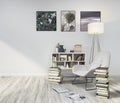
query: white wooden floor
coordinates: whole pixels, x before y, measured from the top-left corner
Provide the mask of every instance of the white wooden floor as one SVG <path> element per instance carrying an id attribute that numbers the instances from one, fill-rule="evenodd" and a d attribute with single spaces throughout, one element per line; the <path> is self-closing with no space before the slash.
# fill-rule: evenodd
<path id="1" fill-rule="evenodd" d="M 70 99 L 65 96 L 66 95 L 65 93 L 59 94 L 52 90 L 51 87 L 56 84 L 54 84 L 48 83 L 47 79 L 44 78 L 44 77 L 26 76 L 27 77 L 23 76 L 25 77 L 0 77 L 0 103 L 120 103 L 120 80 L 117 76 L 117 78 L 111 78 L 111 79 L 110 87 L 111 95 L 110 99 L 104 99 L 96 98 L 95 95 L 95 90 L 91 91 L 85 91 L 84 86 L 84 84 L 73 85 L 70 83 L 64 83 L 60 84 L 68 89 L 72 92 L 78 93 L 81 95 L 87 96 L 86 97 L 86 99 L 79 101 L 74 101 Z"/>

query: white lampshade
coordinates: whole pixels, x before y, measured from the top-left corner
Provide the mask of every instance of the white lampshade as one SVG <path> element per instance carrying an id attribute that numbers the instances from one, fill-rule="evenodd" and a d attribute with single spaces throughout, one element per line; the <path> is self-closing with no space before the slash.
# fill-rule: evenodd
<path id="1" fill-rule="evenodd" d="M 104 32 L 104 23 L 100 22 L 92 22 L 94 23 L 89 23 L 88 26 L 88 34 L 103 34 Z"/>

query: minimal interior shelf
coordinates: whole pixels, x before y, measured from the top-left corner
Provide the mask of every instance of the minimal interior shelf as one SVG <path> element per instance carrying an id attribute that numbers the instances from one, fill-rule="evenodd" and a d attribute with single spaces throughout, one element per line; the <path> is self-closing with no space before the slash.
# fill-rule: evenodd
<path id="1" fill-rule="evenodd" d="M 69 69 L 73 67 L 73 66 L 77 64 L 84 65 L 85 63 L 85 53 L 79 52 L 61 52 L 55 53 L 57 52 L 53 53 L 52 54 L 52 65 L 55 66 L 66 69 Z"/>

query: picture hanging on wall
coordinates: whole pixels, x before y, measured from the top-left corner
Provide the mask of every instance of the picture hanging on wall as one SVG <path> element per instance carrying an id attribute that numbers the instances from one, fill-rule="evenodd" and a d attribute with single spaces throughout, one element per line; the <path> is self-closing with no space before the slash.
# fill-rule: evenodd
<path id="1" fill-rule="evenodd" d="M 39 31 L 56 31 L 56 11 L 37 11 L 36 14 L 36 30 Z"/>
<path id="2" fill-rule="evenodd" d="M 75 15 L 75 11 L 71 10 L 69 11 L 61 11 L 61 31 L 66 32 L 74 32 L 76 30 L 76 26 Z"/>
<path id="3" fill-rule="evenodd" d="M 87 31 L 88 29 L 88 24 L 92 22 L 96 22 L 101 21 L 101 12 L 99 11 L 81 11 L 80 14 L 80 31 Z"/>

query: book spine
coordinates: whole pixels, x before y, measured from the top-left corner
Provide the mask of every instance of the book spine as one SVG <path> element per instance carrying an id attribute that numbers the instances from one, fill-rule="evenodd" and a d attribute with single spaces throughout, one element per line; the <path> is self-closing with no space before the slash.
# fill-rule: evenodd
<path id="1" fill-rule="evenodd" d="M 98 95 L 96 93 L 96 97 L 103 99 L 108 99 L 109 97 Z"/>
<path id="2" fill-rule="evenodd" d="M 108 81 L 108 78 L 104 78 L 96 77 L 96 80 L 99 80 Z"/>
<path id="3" fill-rule="evenodd" d="M 54 79 L 61 80 L 61 77 L 49 76 L 48 79 Z"/>
<path id="4" fill-rule="evenodd" d="M 48 81 L 55 82 L 61 82 L 61 80 L 52 79 L 48 79 Z"/>
<path id="5" fill-rule="evenodd" d="M 96 84 L 96 87 L 108 87 L 108 84 Z"/>
<path id="6" fill-rule="evenodd" d="M 97 91 L 96 95 L 104 96 L 108 97 L 110 95 L 108 93 L 98 92 Z"/>
<path id="7" fill-rule="evenodd" d="M 104 73 L 98 72 L 94 72 L 95 76 L 96 74 L 99 75 L 108 75 L 108 73 Z"/>
<path id="8" fill-rule="evenodd" d="M 105 70 L 95 70 L 95 72 L 107 73 L 109 71 Z"/>
<path id="9" fill-rule="evenodd" d="M 49 71 L 49 73 L 54 74 L 59 74 L 61 72 L 53 71 Z"/>

